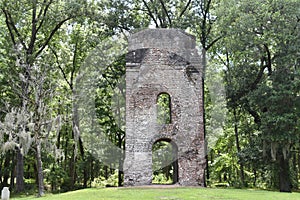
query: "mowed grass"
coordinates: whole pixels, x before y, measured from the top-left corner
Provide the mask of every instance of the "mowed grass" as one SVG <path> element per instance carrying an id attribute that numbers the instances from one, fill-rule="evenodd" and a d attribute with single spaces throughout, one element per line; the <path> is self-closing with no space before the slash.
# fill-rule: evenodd
<path id="1" fill-rule="evenodd" d="M 201 188 L 197 188 L 182 187 L 178 188 L 163 188 L 165 189 L 157 188 L 106 188 L 98 189 L 94 188 L 81 190 L 59 194 L 51 195 L 53 194 L 48 194 L 44 197 L 38 199 L 40 200 L 187 200 L 191 199 L 196 200 L 274 200 L 300 200 L 300 193 L 284 193 L 268 191 L 259 190 L 241 189 L 221 189 Z M 22 198 L 10 198 L 16 200 L 16 199 L 23 200 L 37 200 L 37 197 L 26 197 Z"/>

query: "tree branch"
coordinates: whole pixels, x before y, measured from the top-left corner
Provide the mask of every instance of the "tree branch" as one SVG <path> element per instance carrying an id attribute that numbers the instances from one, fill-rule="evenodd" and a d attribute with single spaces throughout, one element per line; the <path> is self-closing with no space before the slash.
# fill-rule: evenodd
<path id="1" fill-rule="evenodd" d="M 211 3 L 211 0 L 208 0 L 207 4 L 205 6 L 205 2 L 202 2 L 200 6 L 201 8 L 201 13 L 203 17 L 201 29 L 201 43 L 204 49 L 205 48 L 206 48 L 207 39 L 210 32 L 211 27 L 210 26 L 207 30 L 207 20 L 209 20 L 209 11 Z M 207 49 L 211 47 L 212 45 L 213 44 L 209 45 Z"/>
<path id="2" fill-rule="evenodd" d="M 188 8 L 191 2 L 191 0 L 189 0 L 184 8 L 181 12 L 179 16 L 180 19 L 184 14 Z"/>
<path id="3" fill-rule="evenodd" d="M 205 12 L 204 13 L 205 9 L 205 5 L 203 1 L 204 0 L 199 0 L 201 1 L 200 4 L 200 10 L 199 14 L 202 16 L 204 16 Z"/>
<path id="4" fill-rule="evenodd" d="M 50 0 L 48 4 L 46 6 L 44 10 L 42 8 L 39 14 L 38 20 L 39 19 L 40 19 L 42 12 L 43 14 L 42 19 L 40 23 L 37 28 L 37 33 L 42 26 L 46 17 L 48 10 L 53 1 L 54 0 Z M 44 5 L 46 2 L 46 0 L 44 0 Z"/>
<path id="5" fill-rule="evenodd" d="M 271 54 L 269 49 L 267 45 L 266 44 L 262 45 L 265 47 L 267 54 L 267 63 L 266 63 L 268 70 L 270 76 L 272 73 L 272 63 Z"/>
<path id="6" fill-rule="evenodd" d="M 36 22 L 37 24 L 36 13 L 37 5 L 36 0 L 33 0 L 32 18 L 31 36 L 30 41 L 27 52 L 30 55 L 32 55 L 34 49 L 34 45 L 36 40 L 36 33 L 37 35 L 36 28 Z"/>
<path id="7" fill-rule="evenodd" d="M 159 13 L 156 7 L 155 6 L 155 2 L 152 1 L 154 0 L 150 0 L 150 2 L 154 5 L 154 9 L 155 11 L 157 16 L 160 23 L 160 27 L 162 27 L 164 23 L 163 22 L 162 18 Z M 157 28 L 159 27 L 158 25 Z"/>
<path id="8" fill-rule="evenodd" d="M 116 26 L 120 29 L 121 29 L 122 33 L 125 29 L 125 31 L 130 31 L 131 29 L 127 27 L 122 25 L 120 25 Z"/>
<path id="9" fill-rule="evenodd" d="M 219 37 L 215 39 L 208 45 L 206 46 L 208 47 L 203 47 L 206 49 L 204 50 L 209 50 L 216 42 L 220 40 L 223 36 L 219 36 Z"/>
<path id="10" fill-rule="evenodd" d="M 37 17 L 38 21 L 40 19 L 43 13 L 43 9 L 45 4 L 46 4 L 46 0 L 44 0 L 42 4 L 41 9 L 40 9 L 38 14 Z"/>
<path id="11" fill-rule="evenodd" d="M 160 0 L 160 2 L 162 6 L 163 10 L 167 16 L 169 23 L 170 27 L 172 27 L 172 21 L 166 8 L 165 4 L 164 4 L 163 0 Z"/>
<path id="12" fill-rule="evenodd" d="M 25 43 L 25 41 L 22 37 L 15 25 L 13 20 L 10 14 L 7 10 L 3 9 L 1 10 L 4 12 L 6 19 L 6 23 L 8 27 L 9 30 L 11 30 L 10 32 L 13 36 L 13 31 L 15 32 L 20 42 L 25 50 L 27 50 L 28 49 Z M 16 42 L 14 38 L 15 44 Z"/>
<path id="13" fill-rule="evenodd" d="M 245 102 L 245 108 L 252 117 L 254 118 L 254 122 L 259 126 L 261 125 L 261 119 L 259 113 L 252 109 L 251 108 L 248 102 Z"/>
<path id="14" fill-rule="evenodd" d="M 150 17 L 150 19 L 151 17 L 154 22 L 156 26 L 157 29 L 159 26 L 152 12 L 147 3 L 147 2 L 144 1 L 146 0 L 143 0 L 143 2 L 147 9 L 148 13 Z"/>
<path id="15" fill-rule="evenodd" d="M 205 12 L 207 14 L 209 13 L 210 7 L 211 6 L 211 0 L 208 0 L 206 7 L 205 7 Z M 206 4 L 204 3 L 204 4 Z M 204 6 L 205 6 L 205 5 Z"/>
<path id="16" fill-rule="evenodd" d="M 224 59 L 217 53 L 218 54 L 216 54 L 219 59 L 223 64 L 225 67 L 226 65 L 228 69 L 228 65 Z"/>
<path id="17" fill-rule="evenodd" d="M 76 42 L 75 47 L 75 49 L 73 57 L 72 65 L 73 65 L 71 73 L 70 82 L 70 89 L 73 90 L 73 83 L 74 75 L 76 67 L 76 60 L 78 48 L 78 42 Z"/>
<path id="18" fill-rule="evenodd" d="M 11 28 L 10 25 L 7 13 L 6 12 L 3 8 L 2 10 L 5 16 L 6 20 L 5 20 L 7 28 L 8 28 L 10 35 L 12 41 L 15 47 L 16 43 L 15 38 Z"/>
<path id="19" fill-rule="evenodd" d="M 256 89 L 258 84 L 263 76 L 265 68 L 267 68 L 267 65 L 263 65 L 263 61 L 261 61 L 262 65 L 257 75 L 255 80 L 246 87 L 244 88 L 249 88 L 238 92 L 233 96 L 231 98 L 233 102 L 236 102 L 237 101 L 246 95 L 250 92 Z"/>
<path id="20" fill-rule="evenodd" d="M 72 18 L 73 17 L 69 17 L 59 22 L 54 28 L 51 32 L 49 36 L 44 43 L 39 49 L 39 50 L 35 55 L 36 58 L 45 48 L 47 46 L 54 35 L 58 30 L 64 23 Z"/>
<path id="21" fill-rule="evenodd" d="M 59 58 L 55 50 L 51 47 L 50 48 L 50 49 L 54 55 L 56 59 L 56 64 L 57 62 L 58 67 L 62 73 L 63 75 L 64 80 L 66 81 L 70 88 L 71 88 L 71 85 L 69 81 L 68 80 L 67 76 L 65 72 L 61 66 L 61 65 L 58 58 Z"/>

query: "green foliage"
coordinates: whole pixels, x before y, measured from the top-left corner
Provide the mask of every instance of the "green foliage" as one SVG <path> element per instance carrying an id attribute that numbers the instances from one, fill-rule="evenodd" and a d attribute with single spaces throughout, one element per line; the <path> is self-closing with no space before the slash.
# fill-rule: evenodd
<path id="1" fill-rule="evenodd" d="M 160 124 L 170 124 L 171 122 L 171 100 L 169 94 L 163 93 L 157 97 L 157 123 Z"/>
<path id="2" fill-rule="evenodd" d="M 299 92 L 299 65 L 296 48 L 300 47 L 298 42 L 296 45 L 295 41 L 299 41 L 299 19 L 298 21 L 299 10 L 295 8 L 299 6 L 299 1 L 290 0 L 288 1 L 241 1 L 237 4 L 233 1 L 222 1 L 217 11 L 218 15 L 223 17 L 216 23 L 224 34 L 224 38 L 220 42 L 216 51 L 217 56 L 222 64 L 226 67 L 225 72 L 225 76 L 228 104 L 235 116 L 235 110 L 239 110 L 243 114 L 238 117 L 240 124 L 242 121 L 242 116 L 250 115 L 251 120 L 249 125 L 252 127 L 248 135 L 242 135 L 242 132 L 246 132 L 248 128 L 238 124 L 235 132 L 238 133 L 239 138 L 244 137 L 246 143 L 242 145 L 242 150 L 238 152 L 242 162 L 249 163 L 257 173 L 262 166 L 271 171 L 260 172 L 262 177 L 266 176 L 270 172 L 273 183 L 279 182 L 279 184 L 268 184 L 278 187 L 280 186 L 281 190 L 289 190 L 288 181 L 290 175 L 288 166 L 290 158 L 293 154 L 292 149 L 297 148 L 299 140 L 297 103 Z M 278 171 L 279 177 L 273 176 Z M 256 158 L 258 162 L 254 161 Z"/>
<path id="3" fill-rule="evenodd" d="M 118 172 L 119 174 L 118 170 L 115 170 L 113 174 L 112 174 L 106 179 L 105 177 L 101 176 L 97 178 L 96 177 L 92 183 L 91 182 L 92 187 L 97 187 L 95 188 L 104 187 L 117 187 L 118 185 Z"/>
<path id="4" fill-rule="evenodd" d="M 49 167 L 49 168 L 44 170 L 44 175 L 46 182 L 50 184 L 51 186 L 51 191 L 55 192 L 56 191 L 67 191 L 71 188 L 64 188 L 64 183 L 68 180 L 68 176 L 64 169 L 62 167 L 55 163 L 52 163 Z"/>
<path id="5" fill-rule="evenodd" d="M 158 173 L 154 174 L 154 175 L 152 179 L 152 184 L 172 184 L 173 182 L 173 181 L 170 177 L 166 177 L 166 175 L 162 173 Z"/>

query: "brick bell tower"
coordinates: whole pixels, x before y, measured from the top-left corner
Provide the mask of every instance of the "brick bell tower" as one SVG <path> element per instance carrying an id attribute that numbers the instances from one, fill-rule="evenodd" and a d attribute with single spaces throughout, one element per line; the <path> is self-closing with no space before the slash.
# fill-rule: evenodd
<path id="1" fill-rule="evenodd" d="M 187 186 L 204 186 L 205 182 L 205 159 L 206 151 L 204 134 L 203 107 L 202 73 L 201 59 L 197 51 L 195 37 L 177 29 L 147 29 L 131 35 L 129 39 L 129 51 L 126 57 L 126 151 L 124 165 L 124 185 L 129 186 L 148 185 L 152 184 L 152 148 L 155 143 L 162 140 L 169 142 L 174 146 L 176 156 L 173 163 L 175 176 L 173 181 L 180 185 Z M 158 97 L 162 94 L 166 95 L 169 99 L 169 120 L 162 124 L 158 122 Z"/>

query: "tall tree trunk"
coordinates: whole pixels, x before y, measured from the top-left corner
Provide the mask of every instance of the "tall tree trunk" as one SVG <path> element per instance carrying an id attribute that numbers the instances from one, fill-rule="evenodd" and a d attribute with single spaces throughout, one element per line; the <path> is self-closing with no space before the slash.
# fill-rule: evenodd
<path id="1" fill-rule="evenodd" d="M 233 111 L 234 113 L 234 128 L 236 143 L 237 151 L 239 154 L 241 150 L 239 140 L 238 127 L 237 123 L 238 123 L 237 115 L 235 107 Z M 244 170 L 244 166 L 240 161 L 240 175 L 241 181 L 243 186 L 245 186 Z"/>
<path id="2" fill-rule="evenodd" d="M 16 192 L 19 193 L 24 191 L 24 158 L 22 154 L 21 153 L 20 149 L 17 149 L 16 152 L 17 161 L 16 168 Z"/>
<path id="3" fill-rule="evenodd" d="M 86 158 L 84 150 L 83 142 L 79 134 L 78 140 L 80 153 L 81 154 L 82 162 L 84 163 L 83 172 L 83 178 L 84 176 L 83 183 L 83 187 L 86 188 L 87 188 L 88 176 L 88 168 L 87 163 L 88 165 L 88 160 Z"/>
<path id="4" fill-rule="evenodd" d="M 94 180 L 94 173 L 93 169 L 94 167 L 93 163 L 93 159 L 91 156 L 90 163 L 90 187 L 92 187 L 92 183 Z"/>
<path id="5" fill-rule="evenodd" d="M 257 172 L 255 168 L 253 171 L 254 176 L 253 185 L 255 188 L 256 186 L 257 176 Z"/>
<path id="6" fill-rule="evenodd" d="M 123 177 L 122 179 L 123 172 L 120 170 L 122 166 L 121 167 L 122 163 L 120 162 L 123 162 L 119 160 L 118 176 L 118 185 L 119 187 L 123 186 Z"/>
<path id="7" fill-rule="evenodd" d="M 300 172 L 300 153 L 294 153 L 297 154 L 297 175 L 299 178 Z M 299 152 L 299 147 L 298 150 Z M 297 182 L 299 182 L 298 180 Z"/>
<path id="8" fill-rule="evenodd" d="M 89 162 L 88 164 L 88 158 L 87 160 L 83 154 L 82 156 L 82 160 L 84 164 L 83 175 L 84 179 L 83 180 L 83 187 L 86 188 L 88 187 L 88 179 L 89 181 L 88 172 L 88 166 Z"/>
<path id="9" fill-rule="evenodd" d="M 76 158 L 76 154 L 75 150 L 76 148 L 74 143 L 72 146 L 72 155 L 70 161 L 70 166 L 69 164 L 70 170 L 71 183 L 70 187 L 72 187 L 69 189 L 74 190 L 75 182 L 76 182 L 75 177 L 76 179 L 75 175 L 76 169 L 75 170 L 76 166 L 75 168 Z"/>
<path id="10" fill-rule="evenodd" d="M 108 178 L 108 166 L 106 165 L 104 165 L 104 175 L 106 181 Z"/>
<path id="11" fill-rule="evenodd" d="M 206 58 L 206 54 L 205 43 L 202 43 L 203 48 L 202 49 L 202 65 L 203 69 L 202 80 L 202 99 L 203 107 L 202 105 L 203 113 L 203 119 L 204 127 L 203 129 L 204 133 L 204 137 L 206 141 L 206 125 L 205 127 L 206 121 L 205 104 L 205 77 L 207 61 Z M 205 188 L 207 184 L 206 181 L 210 181 L 209 180 L 210 176 L 209 171 L 209 167 L 208 154 L 207 149 L 205 149 L 206 155 L 205 154 L 206 170 L 206 178 L 204 173 L 204 179 L 207 179 L 204 182 L 205 186 L 204 184 Z"/>
<path id="12" fill-rule="evenodd" d="M 120 155 L 118 166 L 119 164 L 118 169 L 118 185 L 119 187 L 123 185 L 123 177 L 122 179 L 123 175 L 123 162 L 124 158 L 121 156 Z M 120 132 L 117 133 L 118 141 L 118 147 L 121 148 L 122 148 L 122 140 L 123 140 L 122 136 Z M 118 107 L 119 109 L 119 106 Z"/>
<path id="13" fill-rule="evenodd" d="M 37 163 L 38 185 L 38 196 L 40 197 L 44 195 L 44 185 L 43 168 L 42 164 L 41 149 L 41 140 L 39 139 L 37 139 L 36 144 L 36 155 Z"/>
<path id="14" fill-rule="evenodd" d="M 11 168 L 10 181 L 10 187 L 13 188 L 14 188 L 15 185 L 14 180 L 15 176 L 15 172 L 14 167 Z M 15 166 L 16 162 L 15 164 L 15 158 L 14 160 L 15 155 L 15 151 L 13 151 L 11 157 L 13 158 L 12 161 L 12 166 Z"/>
<path id="15" fill-rule="evenodd" d="M 9 171 L 10 173 L 10 167 L 11 169 L 10 164 L 11 156 L 10 152 L 5 155 L 4 165 L 3 176 L 3 180 L 1 184 L 3 184 L 0 186 L 4 187 L 7 187 L 9 185 L 8 182 L 10 174 Z"/>
<path id="16" fill-rule="evenodd" d="M 86 188 L 87 188 L 88 184 L 89 176 L 88 178 L 87 168 L 85 164 L 84 170 L 83 174 L 84 172 L 84 176 L 83 187 Z"/>
<path id="17" fill-rule="evenodd" d="M 289 172 L 289 160 L 282 155 L 280 156 L 279 157 L 279 180 L 280 192 L 291 192 L 291 184 Z"/>
<path id="18" fill-rule="evenodd" d="M 77 153 L 78 147 L 77 147 L 79 140 L 80 134 L 79 121 L 79 117 L 77 101 L 77 95 L 76 90 L 74 90 L 72 85 L 70 85 L 70 89 L 72 90 L 72 138 L 74 141 L 74 143 L 72 149 L 72 157 L 70 165 L 71 165 L 70 176 L 71 174 L 71 189 L 73 190 L 75 185 L 76 179 L 76 167 Z M 82 158 L 83 158 L 84 161 L 84 155 Z M 83 152 L 82 153 L 83 155 Z"/>

